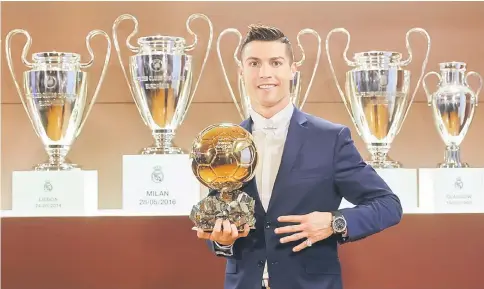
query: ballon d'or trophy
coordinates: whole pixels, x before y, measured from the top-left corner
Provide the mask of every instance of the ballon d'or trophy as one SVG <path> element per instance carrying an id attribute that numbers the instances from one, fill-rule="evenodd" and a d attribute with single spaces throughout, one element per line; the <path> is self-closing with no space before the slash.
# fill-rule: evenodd
<path id="1" fill-rule="evenodd" d="M 345 28 L 337 28 L 330 31 L 326 40 L 326 50 L 329 64 L 336 86 L 359 135 L 366 145 L 372 159 L 366 162 L 377 169 L 402 167 L 400 163 L 391 159 L 388 155 L 392 142 L 399 132 L 407 116 L 425 71 L 430 50 L 430 37 L 424 29 L 418 28 L 410 29 L 406 35 L 406 45 L 409 56 L 404 60 L 401 53 L 389 51 L 371 51 L 355 53 L 353 62 L 346 57 L 350 42 L 350 34 Z M 410 99 L 409 93 L 411 73 L 403 68 L 410 64 L 413 56 L 409 41 L 409 35 L 414 32 L 422 33 L 427 38 L 427 50 L 416 86 Z M 332 34 L 339 32 L 347 34 L 347 43 L 343 55 L 346 64 L 354 69 L 346 71 L 346 79 L 345 92 L 341 89 L 331 60 L 329 48 L 329 41 Z"/>
<path id="2" fill-rule="evenodd" d="M 239 30 L 232 28 L 226 28 L 219 36 L 217 42 L 217 51 L 219 60 L 229 92 L 241 118 L 246 120 L 249 116 L 249 110 L 251 106 L 250 101 L 250 97 L 247 93 L 243 79 L 243 78 L 239 73 L 238 77 L 238 81 L 240 100 L 240 106 L 233 89 L 230 83 L 227 71 L 224 65 L 220 47 L 221 38 L 227 34 L 233 33 L 237 35 L 239 39 L 238 44 L 233 55 L 236 65 L 240 68 L 242 67 L 242 63 L 238 56 L 242 43 L 243 38 Z M 312 34 L 317 38 L 318 44 L 314 69 L 307 88 L 303 98 L 301 100 L 301 72 L 297 70 L 290 84 L 290 97 L 292 102 L 298 109 L 302 109 L 310 92 L 317 69 L 320 61 L 321 49 L 321 39 L 319 35 L 314 29 L 307 28 L 300 31 L 297 36 L 297 43 L 302 55 L 300 60 L 296 62 L 296 66 L 298 67 L 302 66 L 306 58 L 306 55 L 303 47 L 300 41 L 300 36 L 307 34 Z"/>
<path id="3" fill-rule="evenodd" d="M 34 166 L 33 170 L 44 171 L 54 171 L 79 169 L 78 165 L 69 162 L 66 157 L 75 139 L 79 136 L 95 102 L 104 79 L 107 67 L 110 59 L 111 43 L 109 36 L 102 30 L 93 30 L 86 36 L 86 45 L 91 59 L 83 64 L 80 54 L 69 52 L 41 52 L 32 54 L 32 62 L 27 61 L 27 57 L 32 41 L 30 34 L 26 30 L 16 29 L 9 32 L 5 41 L 6 58 L 9 69 L 19 96 L 36 134 L 41 139 L 49 158 L 47 162 Z M 91 67 L 94 61 L 94 55 L 90 43 L 91 39 L 97 35 L 103 35 L 107 41 L 107 49 L 104 64 L 97 87 L 86 110 L 88 83 L 88 73 L 84 69 Z M 26 38 L 26 43 L 23 48 L 21 56 L 22 63 L 30 69 L 23 72 L 23 92 L 20 87 L 14 73 L 11 51 L 11 38 L 17 34 L 23 34 Z"/>
<path id="4" fill-rule="evenodd" d="M 470 166 L 466 163 L 461 161 L 460 152 L 460 146 L 466 134 L 473 119 L 475 108 L 478 104 L 478 96 L 482 88 L 483 82 L 482 77 L 476 72 L 471 71 L 466 74 L 466 63 L 462 62 L 444 62 L 440 64 L 440 74 L 433 71 L 427 73 L 423 79 L 423 85 L 428 101 L 428 105 L 432 107 L 434 122 L 439 133 L 446 147 L 444 161 L 437 166 L 443 168 L 465 168 Z M 431 75 L 436 75 L 439 81 L 435 92 L 430 92 L 426 84 L 426 78 Z M 468 84 L 468 77 L 473 75 L 478 78 L 480 84 L 474 93 Z"/>
<path id="5" fill-rule="evenodd" d="M 243 128 L 235 124 L 223 123 L 209 126 L 199 133 L 194 141 L 190 154 L 192 162 L 192 170 L 197 179 L 205 186 L 216 191 L 216 194 L 210 194 L 193 207 L 190 216 L 196 227 L 208 232 L 212 231 L 216 220 L 221 219 L 228 220 L 235 225 L 239 231 L 243 231 L 246 223 L 253 229 L 255 225 L 254 213 L 255 203 L 254 199 L 239 189 L 254 177 L 258 159 L 257 151 L 251 134 Z"/>
<path id="6" fill-rule="evenodd" d="M 131 39 L 138 31 L 138 21 L 133 15 L 125 14 L 117 18 L 112 26 L 113 41 L 123 73 L 143 122 L 151 129 L 154 140 L 154 145 L 143 149 L 140 154 L 183 154 L 181 148 L 174 146 L 173 141 L 177 128 L 182 124 L 195 94 L 209 55 L 213 36 L 213 29 L 212 24 L 208 17 L 202 14 L 193 14 L 187 18 L 186 27 L 190 35 L 194 38 L 193 43 L 187 44 L 184 37 L 160 35 L 147 36 L 138 38 L 136 47 L 131 44 Z M 205 56 L 201 66 L 198 78 L 192 90 L 193 74 L 193 56 L 186 53 L 196 49 L 198 42 L 198 36 L 190 29 L 190 23 L 197 18 L 203 18 L 209 25 L 209 34 Z M 125 20 L 132 20 L 134 24 L 134 31 L 127 37 L 126 44 L 129 50 L 136 54 L 129 57 L 129 77 L 123 63 L 118 38 L 118 25 Z"/>

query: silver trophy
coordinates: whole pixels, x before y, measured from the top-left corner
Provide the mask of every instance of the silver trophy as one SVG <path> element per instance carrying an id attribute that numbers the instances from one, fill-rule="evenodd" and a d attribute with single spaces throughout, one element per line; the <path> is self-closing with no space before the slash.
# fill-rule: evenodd
<path id="1" fill-rule="evenodd" d="M 34 166 L 33 170 L 51 171 L 79 169 L 79 166 L 66 160 L 66 156 L 75 140 L 80 134 L 95 102 L 104 79 L 107 67 L 110 59 L 111 43 L 109 36 L 102 30 L 93 30 L 86 36 L 86 44 L 90 57 L 88 62 L 82 63 L 79 54 L 68 52 L 39 52 L 32 55 L 32 62 L 27 61 L 27 57 L 32 41 L 30 34 L 26 30 L 16 29 L 9 32 L 6 37 L 5 46 L 7 63 L 16 88 L 26 112 L 37 135 L 41 139 L 49 158 L 47 162 Z M 91 39 L 97 35 L 103 35 L 107 41 L 107 49 L 104 64 L 98 84 L 86 110 L 89 73 L 83 70 L 93 65 L 94 55 L 90 43 Z M 11 56 L 11 38 L 17 34 L 23 34 L 27 39 L 22 52 L 21 59 L 23 64 L 30 69 L 23 72 L 23 92 L 16 79 Z"/>
<path id="2" fill-rule="evenodd" d="M 184 37 L 157 35 L 138 38 L 136 47 L 130 43 L 132 37 L 138 32 L 138 21 L 134 16 L 127 14 L 119 16 L 115 21 L 112 28 L 114 45 L 126 80 L 140 114 L 144 122 L 151 130 L 155 141 L 153 146 L 144 148 L 140 153 L 145 154 L 180 154 L 184 152 L 173 144 L 176 130 L 183 122 L 195 94 L 209 55 L 213 36 L 213 28 L 210 19 L 202 14 L 193 14 L 186 20 L 186 27 L 190 35 L 194 37 L 193 43 L 188 45 Z M 190 22 L 200 17 L 208 22 L 210 32 L 205 55 L 198 78 L 192 90 L 193 72 L 192 60 L 193 56 L 186 53 L 195 49 L 198 42 L 198 36 L 190 29 Z M 122 20 L 132 20 L 134 24 L 134 30 L 127 38 L 126 45 L 135 55 L 129 57 L 129 78 L 123 63 L 117 36 L 117 29 Z"/>
<path id="3" fill-rule="evenodd" d="M 440 74 L 432 71 L 427 73 L 423 79 L 423 85 L 428 101 L 428 105 L 432 107 L 434 122 L 441 137 L 446 147 L 444 158 L 444 162 L 439 164 L 438 167 L 443 168 L 459 168 L 470 167 L 467 163 L 461 161 L 460 152 L 460 146 L 466 134 L 473 119 L 475 108 L 478 104 L 478 97 L 483 85 L 482 77 L 476 72 L 471 71 L 466 74 L 466 63 L 462 62 L 444 62 L 439 64 L 440 68 Z M 425 82 L 426 78 L 431 75 L 436 75 L 439 81 L 435 92 L 430 92 Z M 466 81 L 470 75 L 476 76 L 479 80 L 479 86 L 474 93 Z"/>
<path id="4" fill-rule="evenodd" d="M 238 81 L 240 100 L 240 104 L 236 97 L 229 80 L 228 74 L 223 62 L 220 46 L 221 39 L 227 34 L 233 33 L 237 35 L 239 39 L 239 42 L 233 55 L 235 63 L 239 67 L 243 67 L 238 55 L 243 38 L 239 30 L 232 28 L 228 28 L 223 30 L 219 36 L 217 42 L 217 50 L 218 56 L 227 86 L 228 86 L 229 92 L 241 118 L 245 119 L 249 117 L 249 110 L 251 106 L 250 101 L 250 97 L 247 93 L 243 79 L 239 73 L 238 77 Z M 321 51 L 321 39 L 318 33 L 312 29 L 307 28 L 300 31 L 297 36 L 297 42 L 302 54 L 302 58 L 296 62 L 296 66 L 298 67 L 302 66 L 306 58 L 303 46 L 301 45 L 300 38 L 302 35 L 311 34 L 317 38 L 318 42 L 318 47 L 314 69 L 307 88 L 303 98 L 301 100 L 301 72 L 297 71 L 291 82 L 290 91 L 290 97 L 293 104 L 300 109 L 302 109 L 306 101 L 313 83 L 314 78 L 316 74 L 320 59 Z"/>
<path id="5" fill-rule="evenodd" d="M 392 142 L 399 132 L 412 104 L 421 81 L 427 64 L 430 50 L 430 37 L 424 29 L 414 28 L 408 31 L 406 35 L 406 45 L 409 56 L 403 61 L 401 53 L 389 51 L 371 51 L 355 53 L 353 62 L 346 57 L 350 42 L 350 33 L 343 28 L 337 28 L 330 31 L 326 40 L 326 51 L 331 71 L 338 90 L 346 108 L 356 128 L 357 132 L 366 145 L 372 159 L 366 162 L 375 168 L 401 168 L 400 162 L 392 160 L 388 155 Z M 402 68 L 412 63 L 412 52 L 409 42 L 409 35 L 414 32 L 419 32 L 427 38 L 427 51 L 421 70 L 421 74 L 411 97 L 409 95 L 411 72 Z M 349 66 L 354 68 L 346 73 L 346 79 L 345 92 L 341 89 L 331 60 L 329 48 L 329 41 L 332 34 L 339 32 L 346 34 L 348 40 L 343 55 L 345 62 Z"/>

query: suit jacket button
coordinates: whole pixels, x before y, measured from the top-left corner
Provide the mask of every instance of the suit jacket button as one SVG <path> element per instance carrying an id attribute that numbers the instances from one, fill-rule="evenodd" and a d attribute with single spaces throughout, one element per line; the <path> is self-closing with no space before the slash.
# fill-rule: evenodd
<path id="1" fill-rule="evenodd" d="M 259 261 L 258 262 L 258 267 L 263 267 L 265 263 L 265 262 L 261 260 Z"/>
<path id="2" fill-rule="evenodd" d="M 269 222 L 266 222 L 266 226 L 265 227 L 266 229 L 270 229 L 271 227 L 271 222 L 267 221 Z"/>

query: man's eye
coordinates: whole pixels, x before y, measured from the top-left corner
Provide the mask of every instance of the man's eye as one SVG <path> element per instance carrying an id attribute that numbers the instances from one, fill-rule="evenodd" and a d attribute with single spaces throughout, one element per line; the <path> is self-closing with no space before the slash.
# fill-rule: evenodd
<path id="1" fill-rule="evenodd" d="M 278 66 L 282 65 L 282 62 L 278 61 L 274 61 L 273 64 L 274 66 Z"/>

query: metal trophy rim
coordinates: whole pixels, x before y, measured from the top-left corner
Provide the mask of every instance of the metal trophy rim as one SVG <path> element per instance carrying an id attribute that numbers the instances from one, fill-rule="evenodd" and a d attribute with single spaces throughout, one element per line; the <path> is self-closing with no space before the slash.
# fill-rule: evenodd
<path id="1" fill-rule="evenodd" d="M 32 60 L 36 63 L 64 63 L 62 62 L 69 63 L 80 63 L 81 57 L 82 56 L 78 53 L 71 52 L 53 51 L 45 51 L 41 52 L 37 52 L 32 54 Z"/>
<path id="2" fill-rule="evenodd" d="M 466 62 L 458 61 L 447 61 L 443 62 L 439 62 L 439 69 L 442 70 L 460 70 L 458 71 L 465 70 L 463 71 L 467 70 L 467 64 Z"/>

